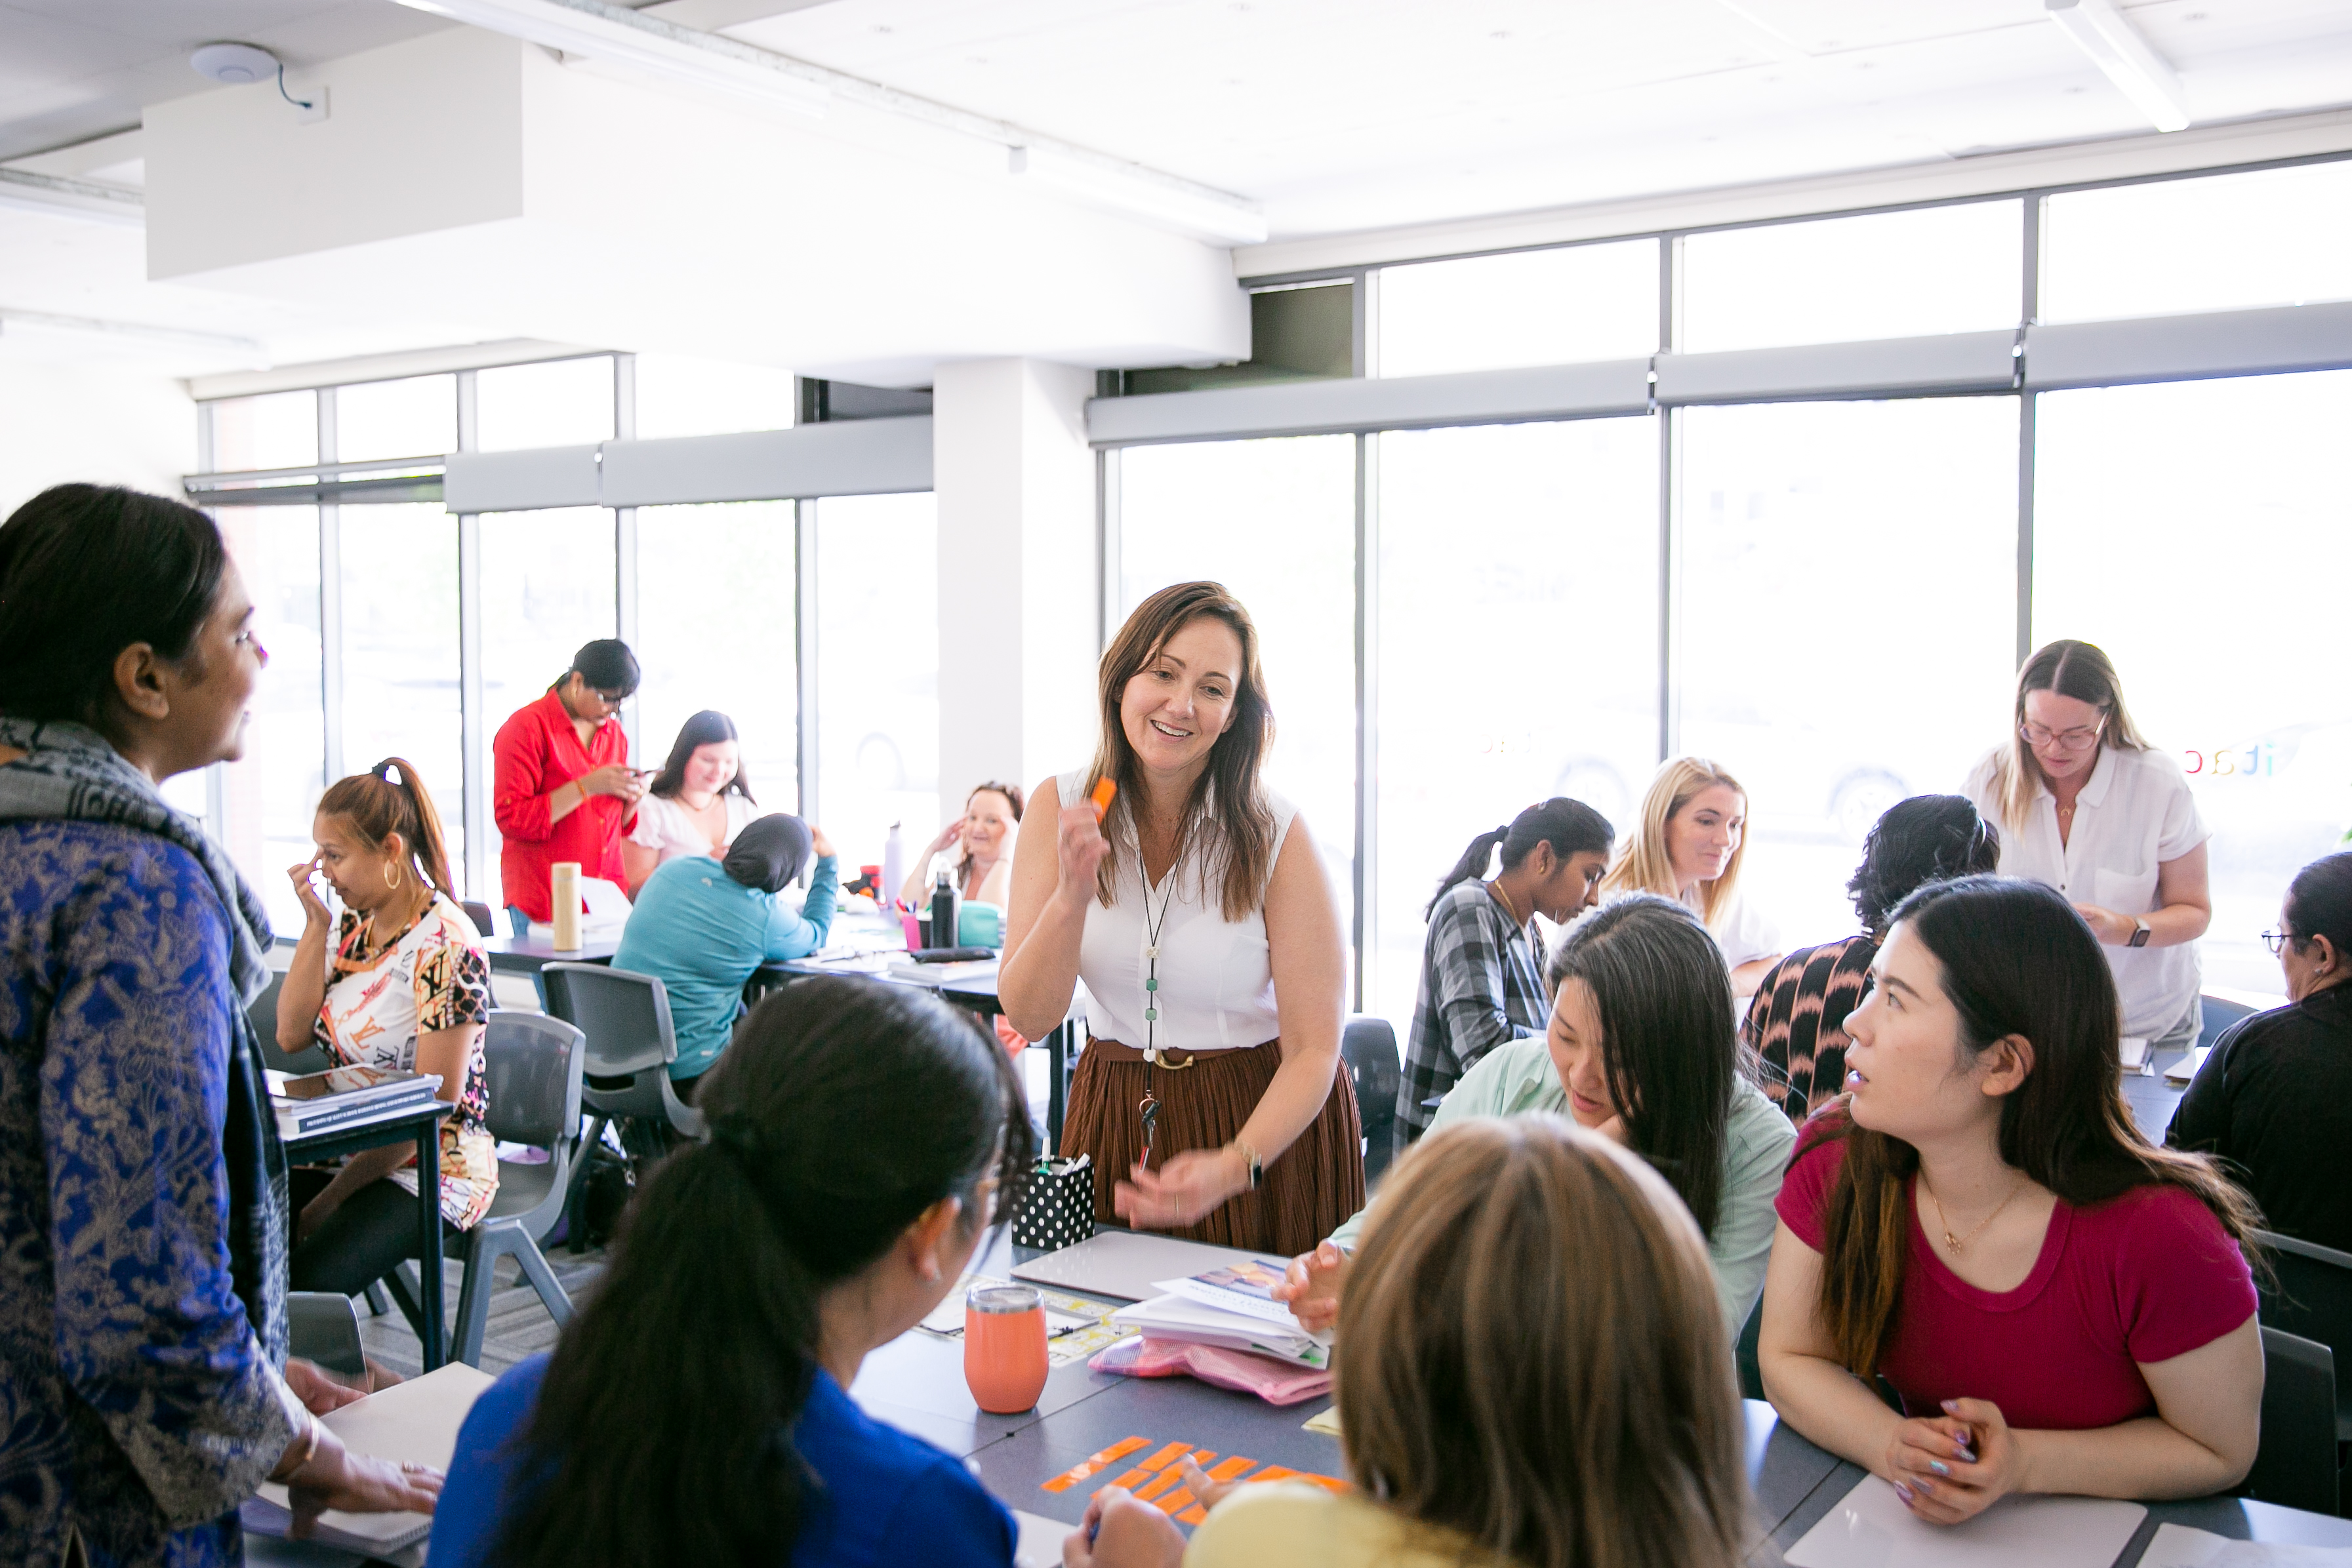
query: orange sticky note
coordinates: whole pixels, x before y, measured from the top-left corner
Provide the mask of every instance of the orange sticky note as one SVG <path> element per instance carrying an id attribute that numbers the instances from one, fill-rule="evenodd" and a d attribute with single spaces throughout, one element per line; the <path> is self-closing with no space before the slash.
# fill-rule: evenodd
<path id="1" fill-rule="evenodd" d="M 1166 1445 L 1150 1456 L 1136 1462 L 1139 1469 L 1149 1471 L 1157 1471 L 1173 1464 L 1192 1449 L 1189 1442 L 1173 1442 Z"/>
<path id="2" fill-rule="evenodd" d="M 1172 1516 L 1181 1516 L 1179 1511 L 1187 1510 L 1194 1505 L 1193 1494 L 1187 1489 L 1181 1488 L 1153 1501 L 1153 1506 Z"/>
<path id="3" fill-rule="evenodd" d="M 1234 1455 L 1205 1472 L 1210 1481 L 1222 1483 L 1236 1479 L 1255 1466 L 1256 1460 Z"/>
<path id="4" fill-rule="evenodd" d="M 1149 1446 L 1149 1439 L 1139 1436 L 1131 1436 L 1095 1454 L 1070 1469 L 1043 1483 L 1041 1489 L 1052 1492 L 1063 1491 L 1097 1473 L 1118 1460 Z"/>
<path id="5" fill-rule="evenodd" d="M 1099 821 L 1116 798 L 1117 786 L 1114 780 L 1107 776 L 1098 780 L 1091 794 L 1090 799 Z"/>

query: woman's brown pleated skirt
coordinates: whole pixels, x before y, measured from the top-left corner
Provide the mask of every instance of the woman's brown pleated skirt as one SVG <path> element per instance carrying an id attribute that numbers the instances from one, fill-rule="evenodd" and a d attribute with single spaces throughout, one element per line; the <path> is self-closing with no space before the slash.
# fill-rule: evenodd
<path id="1" fill-rule="evenodd" d="M 1141 1105 L 1148 1085 L 1160 1103 L 1151 1169 L 1181 1151 L 1220 1148 L 1238 1135 L 1282 1063 L 1279 1040 L 1247 1049 L 1201 1053 L 1184 1069 L 1150 1066 L 1124 1049 L 1105 1051 L 1091 1039 L 1074 1072 L 1061 1153 L 1092 1155 L 1096 1218 L 1124 1225 L 1113 1207 L 1113 1189 L 1142 1155 Z M 1266 1163 L 1260 1188 L 1237 1195 L 1191 1226 L 1164 1232 L 1179 1238 L 1289 1256 L 1308 1250 L 1365 1205 L 1360 1115 L 1349 1076 L 1341 1063 L 1322 1110 L 1285 1153 Z"/>

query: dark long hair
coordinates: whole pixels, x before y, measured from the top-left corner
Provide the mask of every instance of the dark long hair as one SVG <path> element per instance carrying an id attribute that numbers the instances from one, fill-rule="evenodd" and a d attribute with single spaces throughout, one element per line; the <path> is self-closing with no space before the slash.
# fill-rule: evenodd
<path id="1" fill-rule="evenodd" d="M 1129 831 L 1108 833 L 1112 851 L 1100 862 L 1097 898 L 1106 908 L 1112 904 L 1125 839 L 1140 840 L 1133 808 L 1141 789 L 1140 770 L 1121 723 L 1121 702 L 1128 681 L 1145 669 L 1181 629 L 1202 616 L 1221 620 L 1238 638 L 1243 656 L 1234 692 L 1233 721 L 1213 745 L 1208 762 L 1183 809 L 1175 845 L 1179 864 L 1195 846 L 1207 852 L 1199 874 L 1219 884 L 1221 911 L 1227 921 L 1241 921 L 1258 906 L 1271 875 L 1276 851 L 1273 814 L 1260 774 L 1264 755 L 1274 740 L 1275 719 L 1259 658 L 1257 633 L 1246 610 L 1222 584 L 1204 580 L 1174 584 L 1155 592 L 1136 608 L 1100 658 L 1097 674 L 1101 737 L 1087 786 L 1108 776 L 1118 789 L 1104 824 L 1123 823 Z"/>
<path id="2" fill-rule="evenodd" d="M 2352 852 L 2339 852 L 2314 860 L 2298 872 L 2291 883 L 2284 901 L 2284 918 L 2298 953 L 2308 953 L 2313 936 L 2326 936 L 2340 955 L 2352 955 Z"/>
<path id="3" fill-rule="evenodd" d="M 2001 1159 L 2074 1207 L 2096 1205 L 2146 1186 L 2178 1186 L 2204 1202 L 2250 1257 L 2260 1217 L 2248 1198 L 2207 1157 L 2151 1145 L 2138 1131 L 2120 1088 L 2120 1006 L 2114 978 L 2095 937 L 2062 894 L 2040 883 L 1977 874 L 1920 888 L 1895 912 L 1941 965 L 1941 987 L 1960 1017 L 1960 1068 L 2001 1038 L 2020 1035 L 2032 1048 L 2032 1067 L 2022 1084 L 2001 1101 L 1997 1143 Z M 1828 1197 L 1820 1309 L 1842 1363 L 1864 1378 L 1874 1374 L 1900 1294 L 1909 1246 L 1910 1204 L 1906 1183 L 1919 1167 L 1916 1148 L 1897 1138 L 1855 1126 L 1844 1094 L 1808 1121 L 1800 1154 L 1831 1138 L 1844 1139 L 1844 1156 Z"/>
<path id="4" fill-rule="evenodd" d="M 649 793 L 674 800 L 683 786 L 683 770 L 695 750 L 704 745 L 740 740 L 736 727 L 726 715 L 716 710 L 700 710 L 685 721 L 663 766 L 649 787 Z M 756 799 L 750 789 L 739 754 L 736 772 L 719 794 L 737 793 L 756 806 Z"/>
<path id="5" fill-rule="evenodd" d="M 144 642 L 166 663 L 184 660 L 217 600 L 229 559 L 220 532 L 206 514 L 177 502 L 120 486 L 67 484 L 47 488 L 21 506 L 0 527 L 0 714 L 30 720 L 79 722 L 102 729 L 115 702 L 114 661 L 126 647 Z"/>
<path id="6" fill-rule="evenodd" d="M 979 1224 L 978 1188 L 992 1174 L 1008 1201 L 1032 1151 L 1024 1093 L 1004 1053 L 965 1013 L 915 989 L 843 977 L 799 981 L 755 1009 L 697 1095 L 710 1134 L 665 1160 L 634 1201 L 604 1281 L 562 1334 L 521 1443 L 527 1491 L 510 1501 L 494 1560 L 509 1568 L 668 1568 L 669 1563 L 769 1565 L 789 1556 L 815 1480 L 788 1437 L 819 1372 L 821 1296 L 877 1260 L 918 1218 L 945 1197 L 961 1197 L 965 1228 Z M 887 1107 L 889 1136 L 856 1134 Z"/>
<path id="7" fill-rule="evenodd" d="M 1748 1073 L 1728 974 L 1719 947 L 1694 912 L 1674 899 L 1637 893 L 1604 906 L 1573 925 L 1550 961 L 1549 977 L 1555 993 L 1567 978 L 1580 979 L 1591 992 L 1601 1027 L 1601 1049 L 1611 1095 L 1625 1123 L 1628 1145 L 1654 1165 L 1710 1236 L 1720 1207 L 1724 1142 L 1735 1079 Z"/>
<path id="8" fill-rule="evenodd" d="M 1865 933 L 1883 941 L 1894 908 L 1927 883 L 1996 871 L 2001 846 L 1998 828 L 1983 820 L 1969 798 L 1954 795 L 1921 795 L 1900 801 L 1882 815 L 1864 838 L 1863 860 L 1846 886 Z"/>
<path id="9" fill-rule="evenodd" d="M 320 815 L 339 816 L 351 824 L 370 849 L 378 848 L 392 832 L 399 833 L 407 848 L 413 872 L 446 897 L 455 900 L 443 824 L 421 777 L 408 760 L 396 757 L 383 759 L 366 773 L 340 779 L 323 793 L 317 809 Z M 397 784 L 389 777 L 395 768 L 400 776 Z"/>
<path id="10" fill-rule="evenodd" d="M 1442 880 L 1424 912 L 1424 919 L 1451 888 L 1467 880 L 1485 877 L 1493 852 L 1499 846 L 1505 871 L 1520 865 L 1538 843 L 1549 843 L 1555 855 L 1563 861 L 1580 852 L 1595 852 L 1606 856 L 1613 844 L 1614 830 L 1606 819 L 1587 804 L 1571 799 L 1556 797 L 1522 810 L 1512 821 L 1475 838 L 1454 866 Z"/>

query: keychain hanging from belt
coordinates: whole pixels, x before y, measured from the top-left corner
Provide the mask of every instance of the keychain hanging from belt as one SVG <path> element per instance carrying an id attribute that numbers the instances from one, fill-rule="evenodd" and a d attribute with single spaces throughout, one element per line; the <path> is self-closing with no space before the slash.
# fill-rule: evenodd
<path id="1" fill-rule="evenodd" d="M 1171 1071 L 1192 1066 L 1192 1057 L 1179 1064 L 1160 1062 L 1156 1047 L 1156 1025 L 1159 1015 L 1157 966 L 1163 933 L 1180 868 L 1171 863 L 1167 873 L 1157 917 L 1152 914 L 1149 884 L 1145 883 L 1144 911 L 1146 928 L 1145 1021 L 1147 1037 L 1143 1051 L 1146 1066 L 1146 1092 L 1139 1105 L 1143 1132 L 1142 1163 L 1149 1167 L 1156 1139 L 1156 1123 L 1161 1106 L 1154 1089 L 1154 1070 L 1164 1065 Z"/>

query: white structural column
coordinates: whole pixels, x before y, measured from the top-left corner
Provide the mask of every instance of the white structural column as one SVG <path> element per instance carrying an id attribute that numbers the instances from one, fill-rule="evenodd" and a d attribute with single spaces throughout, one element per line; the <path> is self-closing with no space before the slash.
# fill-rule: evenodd
<path id="1" fill-rule="evenodd" d="M 993 359 L 940 365 L 934 378 L 934 475 L 939 532 L 940 789 L 943 813 L 954 811 L 972 785 L 988 779 L 1017 781 L 1024 789 L 1049 772 L 1083 765 L 1093 749 L 1097 580 L 1094 458 L 1086 439 L 1084 403 L 1095 385 L 1092 371 L 1024 359 Z"/>

